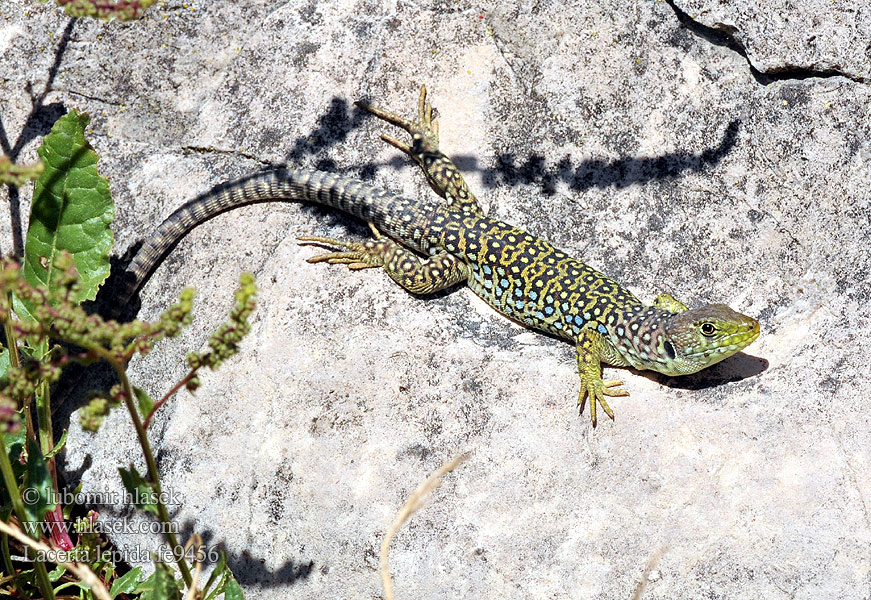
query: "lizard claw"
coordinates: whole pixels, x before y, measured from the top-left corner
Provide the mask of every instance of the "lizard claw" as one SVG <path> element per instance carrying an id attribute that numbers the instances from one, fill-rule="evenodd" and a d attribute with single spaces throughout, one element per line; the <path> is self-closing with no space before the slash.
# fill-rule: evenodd
<path id="1" fill-rule="evenodd" d="M 605 399 L 605 396 L 628 396 L 629 394 L 625 389 L 613 389 L 624 384 L 620 380 L 611 380 L 603 381 L 600 379 L 597 381 L 582 381 L 582 387 L 578 399 L 579 411 L 583 412 L 588 397 L 590 401 L 590 414 L 593 427 L 597 425 L 597 404 L 601 405 L 602 410 L 613 420 L 615 419 L 613 411 Z"/>
<path id="2" fill-rule="evenodd" d="M 625 390 L 621 389 L 612 389 L 623 385 L 623 382 L 619 380 L 607 380 L 602 382 L 603 386 L 603 394 L 610 396 L 629 396 L 629 392 Z"/>
<path id="3" fill-rule="evenodd" d="M 343 248 L 347 250 L 330 252 L 310 257 L 305 261 L 312 264 L 322 262 L 330 264 L 346 264 L 350 270 L 356 270 L 383 266 L 383 260 L 378 250 L 378 241 L 356 242 L 347 242 L 335 239 L 315 236 L 304 236 L 296 239 L 303 244 L 312 244 L 324 246 L 330 249 Z"/>
<path id="4" fill-rule="evenodd" d="M 438 152 L 438 121 L 434 116 L 436 111 L 426 99 L 426 86 L 421 86 L 418 108 L 418 121 L 412 121 L 397 114 L 363 102 L 356 102 L 357 106 L 383 120 L 399 127 L 407 132 L 412 138 L 412 145 L 407 144 L 389 135 L 381 135 L 383 140 L 422 164 L 421 153 L 426 152 Z"/>

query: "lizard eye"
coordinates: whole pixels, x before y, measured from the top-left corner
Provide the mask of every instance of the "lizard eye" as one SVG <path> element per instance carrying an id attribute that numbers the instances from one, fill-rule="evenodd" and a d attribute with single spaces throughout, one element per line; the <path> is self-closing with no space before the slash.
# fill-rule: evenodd
<path id="1" fill-rule="evenodd" d="M 713 336 L 716 330 L 715 326 L 710 323 L 703 323 L 701 326 L 701 331 L 703 335 L 708 336 Z"/>

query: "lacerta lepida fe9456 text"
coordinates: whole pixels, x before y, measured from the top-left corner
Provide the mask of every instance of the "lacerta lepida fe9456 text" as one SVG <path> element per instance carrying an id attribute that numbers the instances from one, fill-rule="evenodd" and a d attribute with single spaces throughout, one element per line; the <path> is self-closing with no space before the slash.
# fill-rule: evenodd
<path id="1" fill-rule="evenodd" d="M 350 269 L 381 267 L 394 281 L 413 294 L 429 294 L 463 282 L 499 313 L 528 326 L 575 343 L 581 386 L 578 402 L 582 407 L 589 398 L 592 423 L 596 423 L 597 402 L 613 420 L 613 413 L 604 397 L 628 395 L 620 381 L 602 379 L 602 363 L 675 375 L 695 373 L 736 353 L 759 337 L 759 322 L 718 303 L 690 309 L 668 294 L 660 294 L 652 306 L 646 305 L 619 283 L 536 236 L 484 214 L 453 162 L 439 150 L 437 121 L 421 87 L 417 121 L 411 121 L 373 106 L 360 105 L 372 114 L 405 130 L 411 137 L 410 145 L 385 135 L 384 139 L 420 164 L 432 189 L 444 199 L 439 201 L 413 201 L 355 179 L 326 172 L 286 167 L 264 172 L 218 187 L 183 206 L 165 220 L 143 245 L 128 267 L 127 294 L 138 288 L 172 247 L 192 228 L 215 215 L 248 203 L 284 200 L 309 201 L 340 209 L 370 223 L 375 239 L 359 242 L 317 237 L 300 237 L 300 241 L 328 246 L 334 251 L 308 259 L 312 263 L 346 264 Z"/>

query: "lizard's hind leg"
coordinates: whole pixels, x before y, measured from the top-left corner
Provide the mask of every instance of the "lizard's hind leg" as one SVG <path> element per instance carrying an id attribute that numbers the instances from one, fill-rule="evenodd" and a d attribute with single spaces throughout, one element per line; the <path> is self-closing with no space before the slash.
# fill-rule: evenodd
<path id="1" fill-rule="evenodd" d="M 389 135 L 381 135 L 383 139 L 410 157 L 421 166 L 432 189 L 439 195 L 447 200 L 449 205 L 468 213 L 481 213 L 482 209 L 464 181 L 461 174 L 450 158 L 439 150 L 438 121 L 434 116 L 434 109 L 426 99 L 426 86 L 421 86 L 418 109 L 418 121 L 411 121 L 391 112 L 363 103 L 356 103 L 362 108 L 382 119 L 401 128 L 410 134 L 412 138 L 411 146 Z"/>
<path id="2" fill-rule="evenodd" d="M 422 260 L 413 252 L 391 239 L 382 236 L 374 227 L 370 225 L 377 238 L 361 242 L 347 242 L 331 238 L 309 236 L 297 238 L 300 242 L 317 244 L 329 247 L 335 251 L 306 259 L 310 263 L 326 262 L 330 264 L 346 264 L 350 269 L 355 270 L 373 267 L 382 267 L 393 280 L 408 291 L 417 294 L 429 294 L 448 288 L 467 279 L 468 275 L 468 266 L 455 256 L 445 253 L 437 254 Z"/>

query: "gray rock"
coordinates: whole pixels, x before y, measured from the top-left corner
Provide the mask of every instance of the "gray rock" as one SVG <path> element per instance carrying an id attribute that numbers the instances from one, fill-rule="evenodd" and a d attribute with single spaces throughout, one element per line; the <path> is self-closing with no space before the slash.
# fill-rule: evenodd
<path id="1" fill-rule="evenodd" d="M 703 35 L 710 35 L 712 41 L 736 46 L 739 52 L 746 53 L 748 61 L 759 73 L 761 77 L 769 76 L 786 79 L 796 79 L 818 75 L 839 75 L 867 83 L 871 77 L 868 67 L 871 56 L 871 8 L 867 4 L 826 0 L 795 2 L 791 0 L 665 0 L 689 26 Z"/>
<path id="2" fill-rule="evenodd" d="M 355 112 L 352 101 L 367 98 L 411 116 L 419 84 L 426 83 L 442 116 L 442 142 L 490 213 L 547 238 L 618 279 L 648 301 L 664 290 L 691 304 L 722 301 L 761 320 L 764 335 L 745 354 L 682 380 L 612 369 L 633 395 L 612 400 L 617 419 L 593 430 L 574 405 L 579 387 L 572 347 L 509 323 L 464 289 L 430 299 L 410 296 L 377 271 L 354 272 L 304 262 L 318 251 L 296 244 L 295 235 L 367 236 L 366 227 L 341 214 L 298 204 L 261 205 L 233 211 L 193 231 L 142 291 L 142 318 L 153 318 L 188 284 L 200 290 L 197 321 L 188 332 L 132 365 L 134 380 L 158 398 L 185 374 L 184 353 L 203 346 L 228 309 L 240 271 L 253 271 L 260 282 L 260 304 L 242 353 L 205 380 L 195 398 L 183 393 L 161 411 L 150 432 L 178 523 L 228 550 L 234 572 L 251 598 L 371 598 L 380 595 L 376 557 L 384 531 L 417 483 L 459 451 L 473 454 L 396 537 L 390 558 L 400 598 L 630 598 L 650 555 L 664 549 L 643 598 L 867 598 L 871 590 L 871 454 L 871 386 L 868 382 L 870 146 L 867 15 L 805 1 L 710 6 L 682 1 L 675 4 L 703 25 L 730 28 L 724 44 L 680 17 L 666 2 L 533 3 L 493 4 L 182 2 L 169 0 L 135 24 L 76 22 L 43 105 L 86 110 L 94 116 L 90 135 L 118 206 L 116 233 L 119 254 L 185 201 L 215 185 L 277 162 L 325 167 L 373 179 L 386 188 L 420 198 L 431 193 L 416 168 L 376 137 L 388 128 Z M 10 140 L 23 130 L 31 106 L 25 84 L 43 88 L 68 21 L 50 5 L 14 5 L 0 12 L 3 129 Z M 121 489 L 116 467 L 142 463 L 129 420 L 118 410 L 97 436 L 81 433 L 73 413 L 63 469 L 93 491 Z M 759 81 L 736 43 L 760 72 L 805 68 L 820 76 Z M 126 551 L 159 546 L 156 536 L 128 533 L 111 538 Z M 137 525 L 140 517 L 98 505 L 107 520 Z M 23 146 L 22 161 L 34 158 L 34 139 Z"/>

